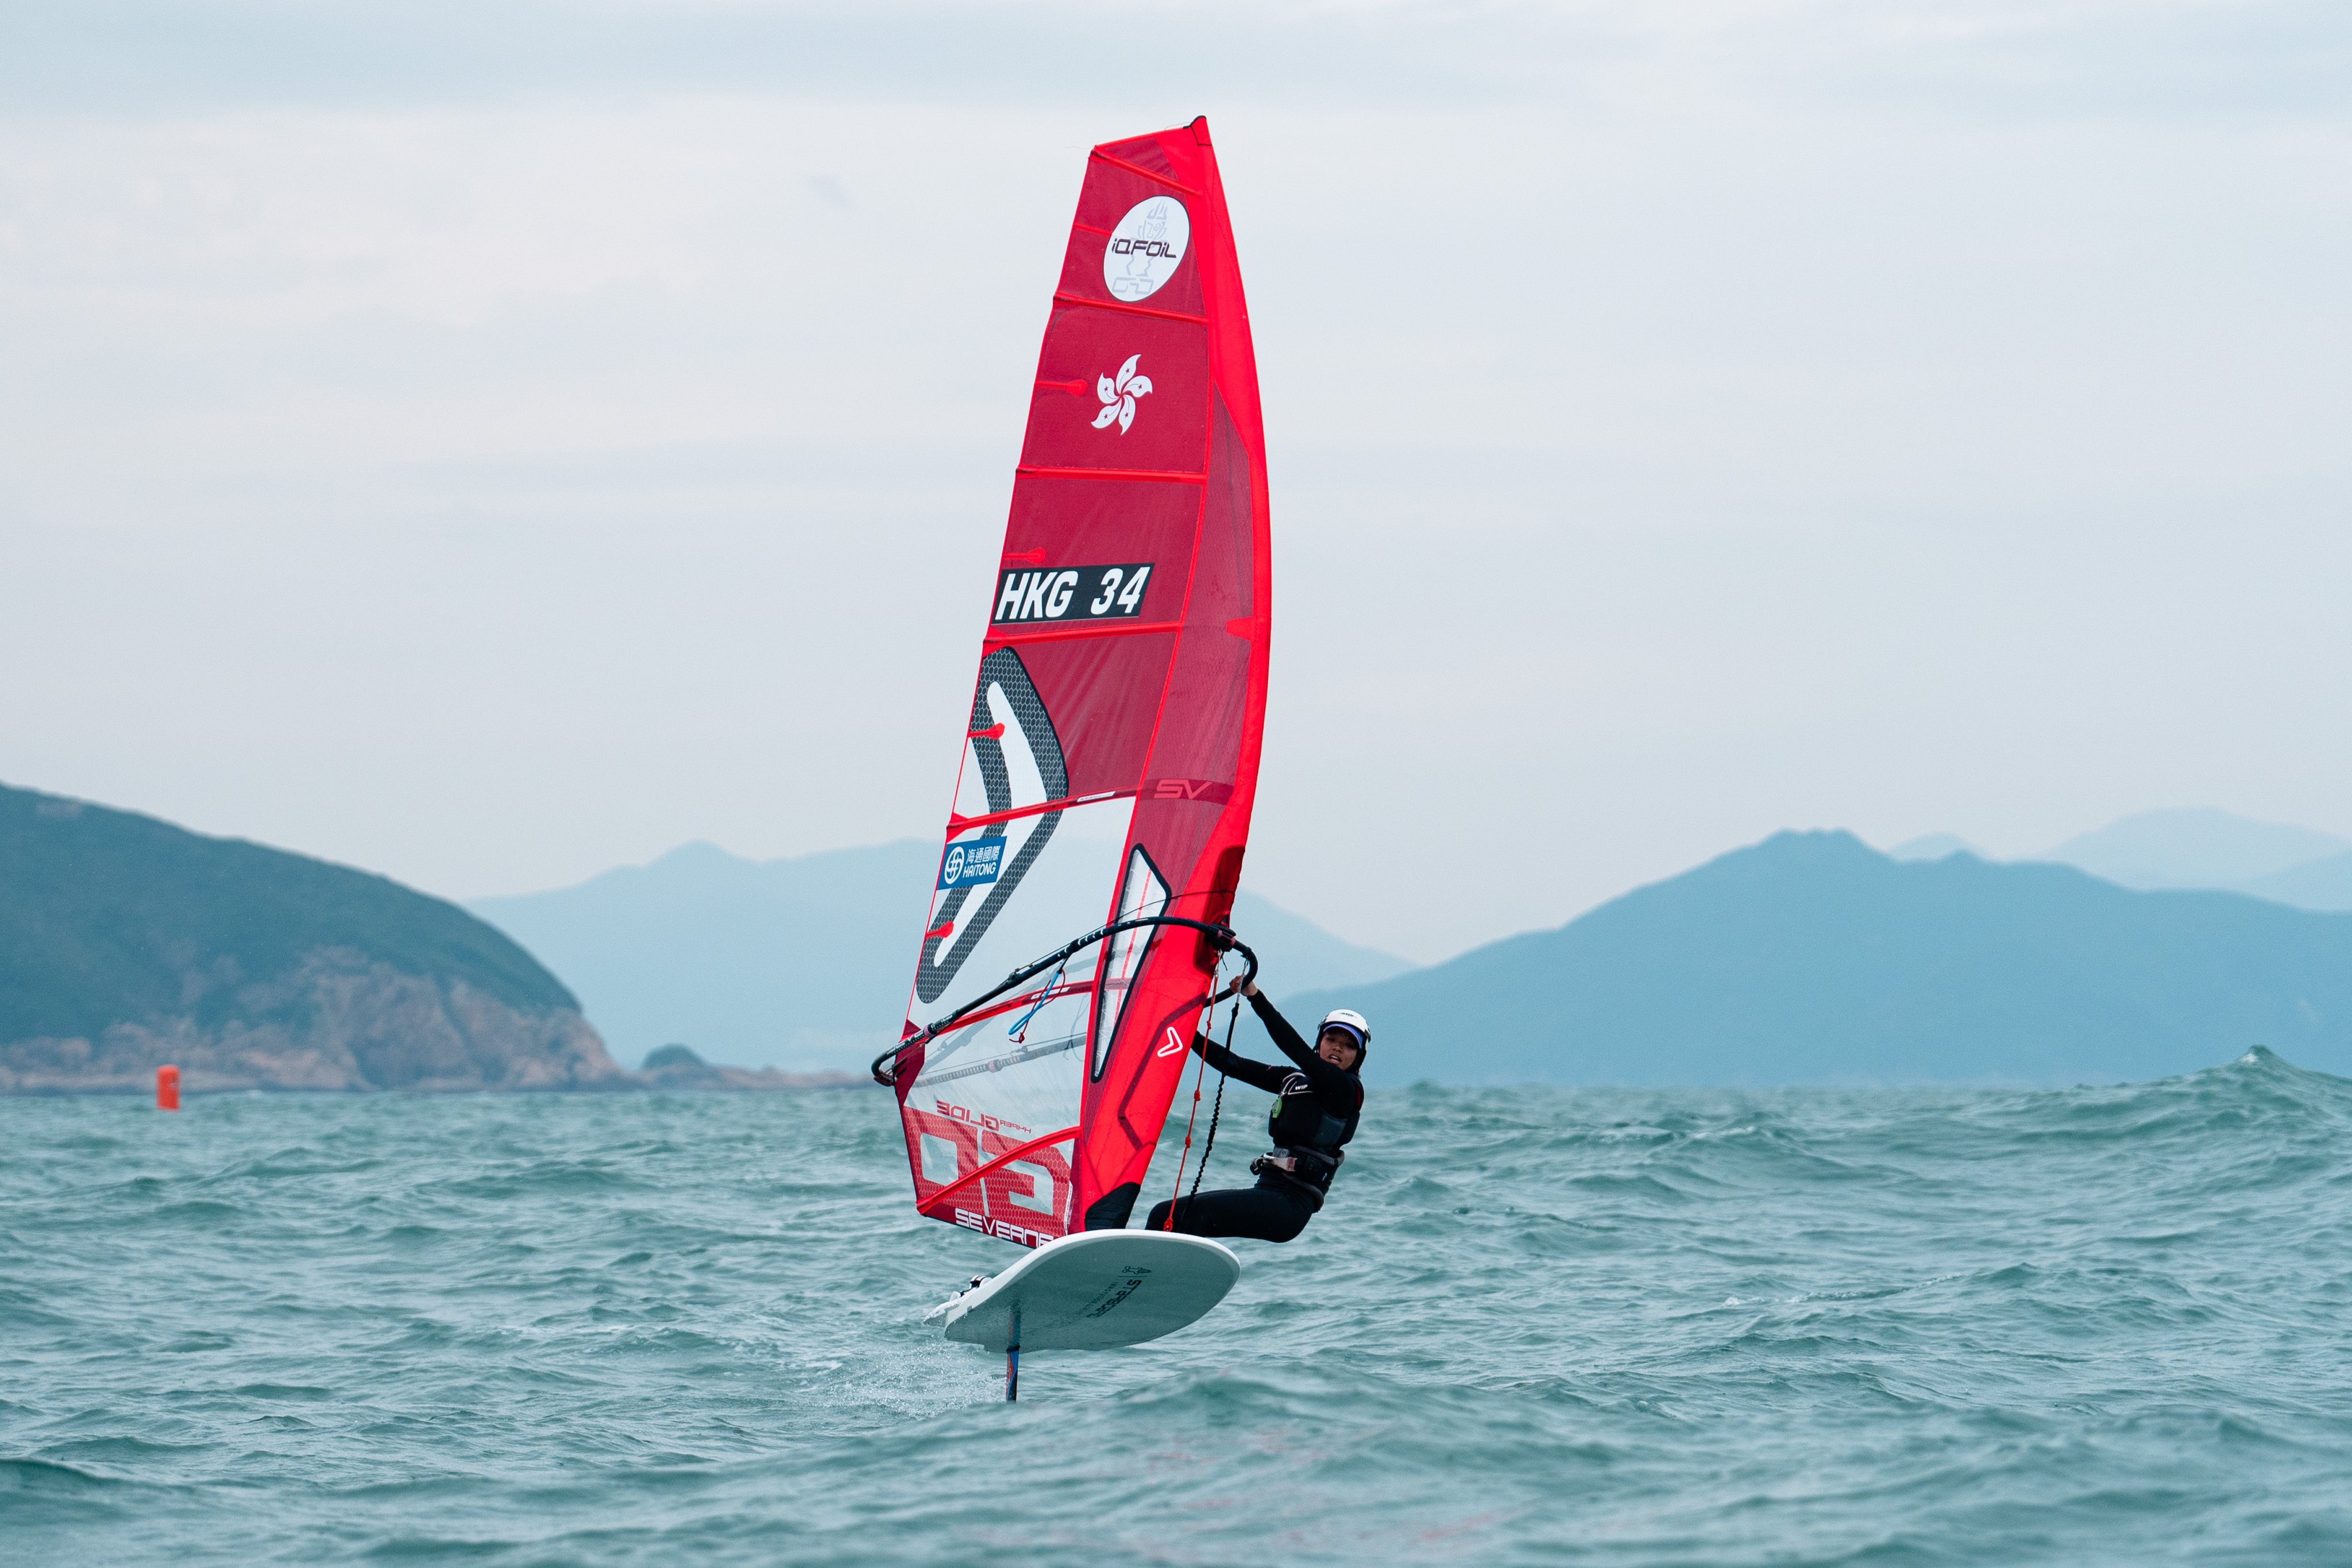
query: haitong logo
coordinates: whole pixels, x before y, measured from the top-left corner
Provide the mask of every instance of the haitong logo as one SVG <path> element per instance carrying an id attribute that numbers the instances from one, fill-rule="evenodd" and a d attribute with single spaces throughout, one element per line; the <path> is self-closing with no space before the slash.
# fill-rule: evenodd
<path id="1" fill-rule="evenodd" d="M 1097 394 L 1104 405 L 1093 423 L 1093 428 L 1105 429 L 1116 421 L 1122 435 L 1131 426 L 1135 417 L 1138 399 L 1152 392 L 1152 384 L 1148 377 L 1136 374 L 1139 353 L 1129 357 L 1119 368 L 1115 377 L 1106 374 L 1098 378 Z"/>

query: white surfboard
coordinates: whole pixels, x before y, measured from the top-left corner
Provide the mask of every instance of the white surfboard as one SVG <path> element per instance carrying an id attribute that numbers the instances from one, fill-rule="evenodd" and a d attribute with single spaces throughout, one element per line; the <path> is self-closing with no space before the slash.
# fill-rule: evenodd
<path id="1" fill-rule="evenodd" d="M 1117 1229 L 1072 1233 L 1040 1246 L 1010 1268 L 945 1303 L 934 1315 L 944 1315 L 946 1338 L 998 1351 L 1110 1348 L 1151 1341 L 1196 1321 L 1223 1300 L 1239 1278 L 1240 1262 L 1233 1252 L 1214 1240 L 1160 1231 Z"/>

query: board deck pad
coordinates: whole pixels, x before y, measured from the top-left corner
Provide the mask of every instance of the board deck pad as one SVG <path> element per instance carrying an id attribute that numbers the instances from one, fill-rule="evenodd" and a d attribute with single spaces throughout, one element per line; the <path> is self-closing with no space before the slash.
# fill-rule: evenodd
<path id="1" fill-rule="evenodd" d="M 1001 1352 L 1011 1349 L 1016 1312 L 1022 1350 L 1113 1348 L 1151 1341 L 1194 1322 L 1220 1302 L 1238 1279 L 1241 1263 L 1232 1251 L 1213 1240 L 1166 1232 L 1111 1229 L 1076 1233 L 1047 1243 L 944 1306 L 946 1338 Z"/>

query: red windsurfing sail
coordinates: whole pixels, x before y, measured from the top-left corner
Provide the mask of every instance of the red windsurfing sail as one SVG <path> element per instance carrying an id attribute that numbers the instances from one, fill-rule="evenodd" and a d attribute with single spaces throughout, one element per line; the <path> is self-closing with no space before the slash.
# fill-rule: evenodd
<path id="1" fill-rule="evenodd" d="M 1123 1226 L 1134 1206 L 1214 975 L 1216 953 L 1204 934 L 1177 924 L 1138 924 L 1072 952 L 1008 990 L 1005 974 L 1106 924 L 1149 916 L 1223 923 L 1238 883 L 1257 774 L 1268 667 L 1268 495 L 1252 342 L 1222 185 L 1205 120 L 1092 150 L 1045 336 L 999 567 L 987 589 L 986 630 L 901 1047 L 876 1065 L 898 1092 L 919 1211 L 1032 1247 L 1076 1229 Z"/>

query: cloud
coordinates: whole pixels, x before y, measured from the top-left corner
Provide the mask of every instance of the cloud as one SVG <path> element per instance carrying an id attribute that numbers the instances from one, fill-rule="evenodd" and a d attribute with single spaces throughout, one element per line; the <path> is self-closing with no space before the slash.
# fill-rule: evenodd
<path id="1" fill-rule="evenodd" d="M 1177 86 L 1224 94 L 1280 93 L 1298 103 L 1473 103 L 1559 84 L 1549 71 L 1565 48 L 1603 57 L 1627 42 L 1616 17 L 1480 5 L 1127 4 L 1122 5 L 1013 4 L 553 4 L 439 0 L 396 5 L 99 0 L 86 6 L 24 6 L 0 65 L 0 93 L 19 108 L 181 114 L 261 103 L 345 108 L 513 100 L 536 96 L 698 93 L 1003 106 L 1049 101 L 1111 110 Z M 1539 41 L 1544 72 L 1529 71 L 1529 42 Z"/>
<path id="2" fill-rule="evenodd" d="M 1195 100 L 1287 109 L 1483 110 L 1664 91 L 1796 106 L 1842 102 L 1914 113 L 2304 116 L 2342 112 L 2352 88 L 2352 12 L 2330 0 L 1717 0 L 1675 5 L 1603 0 L 1578 4 L 1135 0 L 1118 5 L 985 0 L 874 0 L 851 6 L 744 0 L 417 0 L 403 5 L 347 5 L 311 0 L 17 0 L 0 57 L 0 100 L 8 112 L 180 116 L 267 105 L 344 109 L 490 103 L 551 96 L 619 98 L 705 94 L 997 107 L 1051 104 L 1180 119 Z"/>
<path id="3" fill-rule="evenodd" d="M 471 893 L 565 882 L 699 835 L 763 856 L 929 831 L 964 678 L 1084 147 L 1206 109 L 1214 117 L 1257 333 L 1274 478 L 1280 631 L 1253 884 L 1352 935 L 1425 954 L 1543 921 L 1784 825 L 1843 822 L 1889 842 L 1933 827 L 2025 849 L 2134 808 L 2194 798 L 2339 829 L 2352 739 L 2325 722 L 2352 639 L 2342 616 L 2352 138 L 2330 93 L 2341 26 L 2312 6 L 2184 4 L 1464 5 L 225 5 L 21 7 L 0 73 L 0 776 L 121 802 Z"/>

